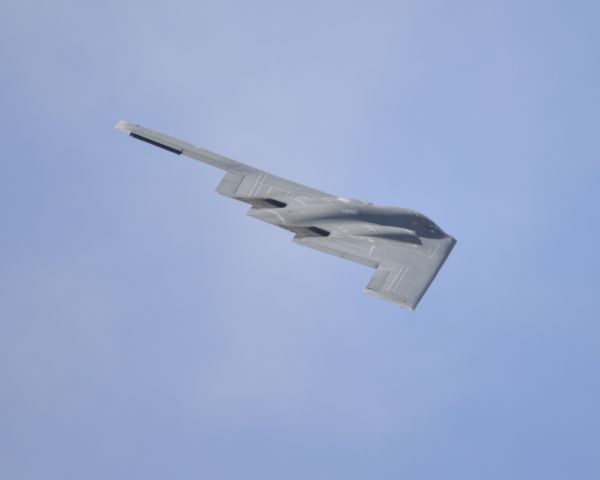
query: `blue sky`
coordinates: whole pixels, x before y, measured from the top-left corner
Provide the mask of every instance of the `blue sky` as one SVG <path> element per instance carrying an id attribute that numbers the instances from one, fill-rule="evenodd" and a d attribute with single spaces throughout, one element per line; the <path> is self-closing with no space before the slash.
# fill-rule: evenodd
<path id="1" fill-rule="evenodd" d="M 600 267 L 598 248 L 600 63 L 598 59 L 600 11 L 597 2 L 462 1 L 280 2 L 39 2 L 5 0 L 0 6 L 0 123 L 3 149 L 0 177 L 0 477 L 17 479 L 60 478 L 460 479 L 596 479 L 600 474 L 598 274 Z M 290 234 L 244 216 L 246 206 L 214 194 L 221 172 L 129 140 L 111 128 L 121 118 L 166 132 L 254 166 L 331 193 L 421 210 L 460 241 L 415 313 L 360 293 L 372 271 L 292 244 Z"/>

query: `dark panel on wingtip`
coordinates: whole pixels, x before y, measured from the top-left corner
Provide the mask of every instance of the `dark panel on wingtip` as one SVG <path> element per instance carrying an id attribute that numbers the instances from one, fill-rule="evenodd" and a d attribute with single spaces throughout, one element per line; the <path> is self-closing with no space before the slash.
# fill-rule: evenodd
<path id="1" fill-rule="evenodd" d="M 145 137 L 140 135 L 133 132 L 130 132 L 130 136 L 137 139 L 158 147 L 179 155 L 183 152 L 183 150 L 174 148 L 151 139 Z"/>

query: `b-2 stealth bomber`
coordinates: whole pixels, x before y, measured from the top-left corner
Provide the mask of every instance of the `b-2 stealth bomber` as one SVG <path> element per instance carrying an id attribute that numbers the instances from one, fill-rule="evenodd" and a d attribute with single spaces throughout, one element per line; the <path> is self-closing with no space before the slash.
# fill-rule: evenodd
<path id="1" fill-rule="evenodd" d="M 217 188 L 217 193 L 251 204 L 248 215 L 295 233 L 293 241 L 301 245 L 319 250 L 376 269 L 364 292 L 398 304 L 410 310 L 414 310 L 457 242 L 427 217 L 410 209 L 378 206 L 364 201 L 334 196 L 276 176 L 177 139 L 134 124 L 120 121 L 114 127 L 137 139 L 179 155 L 184 155 L 221 169 L 227 172 Z"/>

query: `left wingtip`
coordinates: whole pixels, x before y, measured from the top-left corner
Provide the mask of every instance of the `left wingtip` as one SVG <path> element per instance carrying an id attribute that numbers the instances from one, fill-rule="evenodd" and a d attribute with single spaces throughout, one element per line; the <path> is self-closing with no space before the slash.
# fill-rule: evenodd
<path id="1" fill-rule="evenodd" d="M 123 120 L 120 120 L 115 124 L 114 128 L 121 131 L 128 133 L 132 131 L 135 125 L 132 124 Z"/>

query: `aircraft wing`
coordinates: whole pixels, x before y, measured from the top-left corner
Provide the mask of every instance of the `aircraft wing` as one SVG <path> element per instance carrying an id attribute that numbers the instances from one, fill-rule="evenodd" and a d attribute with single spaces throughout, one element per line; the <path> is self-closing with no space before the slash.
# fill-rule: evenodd
<path id="1" fill-rule="evenodd" d="M 299 244 L 377 269 L 363 292 L 398 304 L 410 310 L 414 310 L 440 270 L 457 241 L 451 237 L 440 239 L 424 239 L 422 244 L 418 245 L 389 239 L 365 236 L 354 236 L 337 239 L 336 238 L 310 237 L 297 237 L 293 240 Z"/>
<path id="2" fill-rule="evenodd" d="M 389 241 L 387 245 L 381 246 L 381 256 L 382 260 L 367 286 L 363 291 L 367 293 L 401 305 L 413 311 L 431 284 L 457 241 L 453 237 L 437 240 L 432 240 L 422 245 L 413 245 L 401 242 Z"/>
<path id="3" fill-rule="evenodd" d="M 333 198 L 331 195 L 303 185 L 284 179 L 220 155 L 214 153 L 170 136 L 133 124 L 120 120 L 115 126 L 116 129 L 126 132 L 132 137 L 179 155 L 184 155 L 226 171 L 225 176 L 217 188 L 218 193 L 257 206 L 267 206 L 276 207 L 296 203 L 298 198 L 305 197 Z"/>

